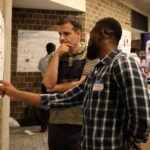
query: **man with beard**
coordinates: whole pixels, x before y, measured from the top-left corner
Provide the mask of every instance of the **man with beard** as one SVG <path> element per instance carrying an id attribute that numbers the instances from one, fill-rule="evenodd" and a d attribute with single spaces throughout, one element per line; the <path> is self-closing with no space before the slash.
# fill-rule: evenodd
<path id="1" fill-rule="evenodd" d="M 57 109 L 74 106 L 78 105 L 83 104 L 84 117 L 82 129 L 82 133 L 81 150 L 127 150 L 129 146 L 141 150 L 148 137 L 150 126 L 149 122 L 150 118 L 150 102 L 148 93 L 147 86 L 146 78 L 141 69 L 133 57 L 130 57 L 118 49 L 118 44 L 122 34 L 122 30 L 121 26 L 118 21 L 112 18 L 105 18 L 98 21 L 97 22 L 91 32 L 89 41 L 88 46 L 88 51 L 87 55 L 89 59 L 99 58 L 100 62 L 96 66 L 94 70 L 85 80 L 85 81 L 74 88 L 64 93 L 60 94 L 54 94 L 42 95 L 25 92 L 19 90 L 14 87 L 10 84 L 4 81 L 0 82 L 4 85 L 0 87 L 2 95 L 5 91 L 5 93 L 13 99 L 11 100 L 21 99 L 25 102 L 29 104 L 43 107 L 45 109 Z M 78 100 L 77 97 L 81 97 Z"/>

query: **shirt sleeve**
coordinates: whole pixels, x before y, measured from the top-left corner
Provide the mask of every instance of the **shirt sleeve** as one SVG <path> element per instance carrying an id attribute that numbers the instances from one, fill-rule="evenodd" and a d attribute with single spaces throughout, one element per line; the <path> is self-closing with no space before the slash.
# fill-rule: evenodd
<path id="1" fill-rule="evenodd" d="M 53 53 L 49 54 L 48 63 L 49 64 L 52 58 L 52 54 Z"/>
<path id="2" fill-rule="evenodd" d="M 87 75 L 91 73 L 94 69 L 94 68 L 99 61 L 99 59 L 97 59 L 91 60 L 87 59 L 84 69 L 82 75 Z"/>
<path id="3" fill-rule="evenodd" d="M 128 57 L 123 59 L 119 59 L 115 67 L 114 75 L 115 74 L 116 81 L 120 87 L 123 99 L 123 101 L 126 107 L 127 113 L 127 129 L 126 129 L 128 140 L 135 142 L 145 142 L 148 138 L 148 136 L 150 128 L 150 100 L 147 87 L 147 82 L 146 77 L 143 72 L 139 65 L 137 64 L 133 58 Z"/>
<path id="4" fill-rule="evenodd" d="M 43 109 L 47 110 L 45 109 L 58 108 L 62 108 L 74 106 L 81 105 L 83 102 L 83 94 L 84 84 L 82 83 L 75 87 L 64 93 L 47 94 L 41 94 L 41 101 L 43 108 Z"/>

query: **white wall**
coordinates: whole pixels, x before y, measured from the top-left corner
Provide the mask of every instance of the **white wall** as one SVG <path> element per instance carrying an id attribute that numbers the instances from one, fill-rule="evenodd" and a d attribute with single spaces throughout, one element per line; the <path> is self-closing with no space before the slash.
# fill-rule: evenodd
<path id="1" fill-rule="evenodd" d="M 49 0 L 49 1 L 57 3 L 63 5 L 76 9 L 84 12 L 86 11 L 86 0 Z"/>

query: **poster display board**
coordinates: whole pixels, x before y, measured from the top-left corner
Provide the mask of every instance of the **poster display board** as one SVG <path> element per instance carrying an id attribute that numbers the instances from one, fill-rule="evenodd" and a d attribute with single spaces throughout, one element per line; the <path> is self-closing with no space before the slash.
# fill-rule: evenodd
<path id="1" fill-rule="evenodd" d="M 46 55 L 46 44 L 49 42 L 51 42 L 55 44 L 56 45 L 56 49 L 59 45 L 59 35 L 57 31 L 44 31 L 26 30 L 19 30 L 18 33 L 18 45 L 17 68 L 17 72 L 39 72 L 38 65 L 40 59 Z"/>
<path id="2" fill-rule="evenodd" d="M 131 48 L 131 32 L 127 30 L 123 29 L 122 32 L 122 36 L 119 43 L 118 48 L 119 49 L 120 49 L 124 52 L 128 54 L 130 54 Z"/>
<path id="3" fill-rule="evenodd" d="M 0 10 L 0 80 L 3 80 L 4 64 L 4 19 Z M 1 100 L 2 98 L 1 94 L 0 97 L 0 135 L 3 135 L 1 133 L 2 126 L 1 128 L 2 122 L 2 104 L 1 106 L 2 102 Z M 1 136 L 0 137 L 0 147 L 1 145 Z"/>
<path id="4" fill-rule="evenodd" d="M 0 12 L 0 80 L 4 79 L 3 78 L 4 64 L 4 21 L 1 11 Z"/>

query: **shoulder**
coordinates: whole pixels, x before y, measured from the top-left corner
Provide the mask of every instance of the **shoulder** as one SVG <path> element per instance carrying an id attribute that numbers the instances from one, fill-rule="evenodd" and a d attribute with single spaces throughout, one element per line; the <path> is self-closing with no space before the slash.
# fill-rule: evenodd
<path id="1" fill-rule="evenodd" d="M 123 71 L 132 70 L 140 70 L 140 62 L 137 62 L 139 61 L 134 58 L 134 57 L 127 55 L 122 55 L 116 59 L 112 62 L 112 69 L 113 67 L 116 71 L 117 70 L 119 69 Z"/>

